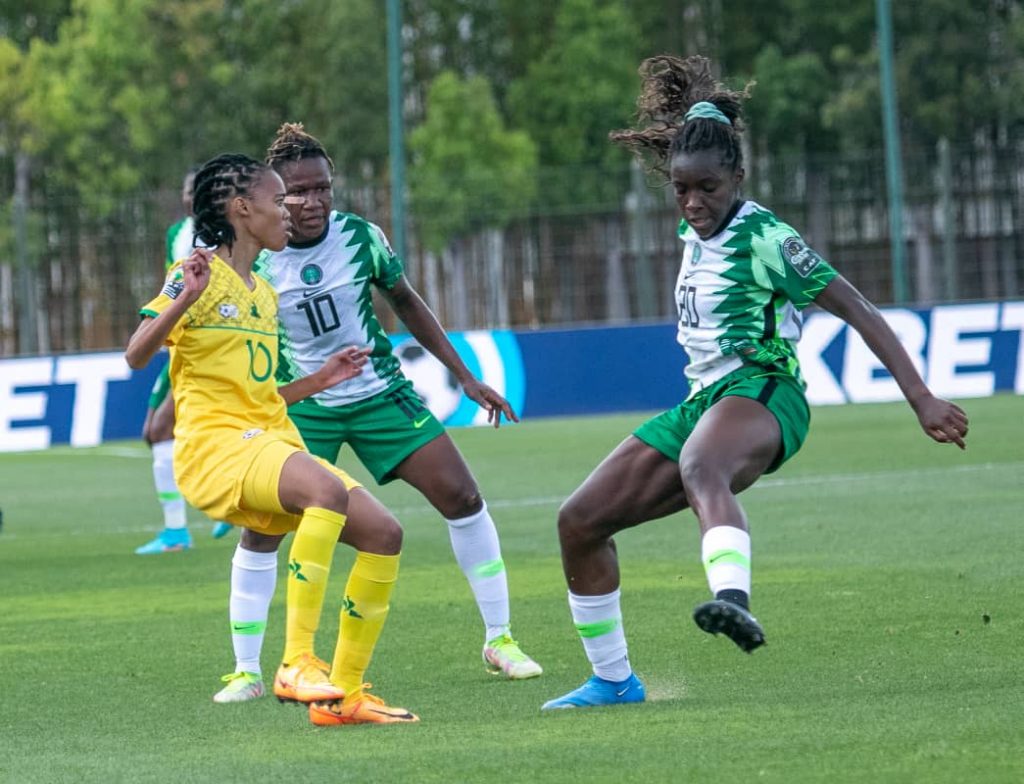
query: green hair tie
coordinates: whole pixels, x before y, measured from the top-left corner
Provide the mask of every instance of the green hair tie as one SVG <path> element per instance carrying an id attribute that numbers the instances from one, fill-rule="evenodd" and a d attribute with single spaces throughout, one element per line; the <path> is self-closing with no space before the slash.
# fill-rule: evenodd
<path id="1" fill-rule="evenodd" d="M 696 118 L 702 118 L 711 119 L 731 126 L 732 124 L 729 118 L 716 106 L 712 103 L 707 101 L 699 101 L 690 108 L 684 117 L 684 121 L 689 121 Z"/>

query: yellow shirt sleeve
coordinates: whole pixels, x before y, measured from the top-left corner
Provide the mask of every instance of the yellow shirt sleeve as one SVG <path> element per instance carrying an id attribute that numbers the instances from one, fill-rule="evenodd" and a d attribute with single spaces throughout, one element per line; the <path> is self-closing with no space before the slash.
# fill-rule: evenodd
<path id="1" fill-rule="evenodd" d="M 141 308 L 139 312 L 143 318 L 158 318 L 183 291 L 184 287 L 184 278 L 182 262 L 178 261 L 168 270 L 164 285 L 160 293 L 152 300 Z M 166 345 L 175 345 L 183 332 L 185 323 L 189 316 L 187 311 L 178 321 L 165 340 Z"/>

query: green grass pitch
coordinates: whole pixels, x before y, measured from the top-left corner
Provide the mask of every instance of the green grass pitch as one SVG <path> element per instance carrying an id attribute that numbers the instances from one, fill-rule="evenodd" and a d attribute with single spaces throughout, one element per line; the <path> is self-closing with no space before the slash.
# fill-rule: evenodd
<path id="1" fill-rule="evenodd" d="M 768 645 L 750 656 L 694 627 L 690 610 L 707 596 L 695 520 L 688 512 L 619 535 L 625 623 L 633 665 L 649 689 L 646 705 L 540 714 L 541 703 L 576 686 L 590 673 L 568 612 L 555 532 L 557 505 L 643 415 L 528 422 L 494 432 L 485 428 L 452 432 L 477 475 L 501 532 L 512 593 L 514 634 L 546 670 L 540 679 L 512 684 L 486 675 L 480 661 L 482 629 L 467 586 L 453 559 L 444 524 L 413 490 L 397 484 L 374 490 L 396 512 L 406 528 L 405 555 L 389 621 L 368 675 L 379 694 L 420 714 L 418 726 L 312 728 L 303 710 L 268 698 L 246 705 L 217 706 L 209 699 L 233 664 L 227 627 L 228 566 L 237 536 L 213 542 L 208 521 L 191 512 L 196 548 L 188 553 L 143 558 L 131 553 L 157 527 L 148 451 L 138 442 L 0 456 L 0 587 L 0 781 L 7 782 L 567 782 L 1024 782 L 1024 567 L 1024 397 L 964 401 L 972 422 L 966 453 L 927 440 L 906 405 L 865 405 L 815 410 L 808 444 L 792 462 L 743 495 L 753 530 L 754 610 L 766 628 Z M 349 550 L 339 547 L 319 640 L 321 655 L 330 657 Z M 269 677 L 283 648 L 284 577 L 273 603 L 263 663 Z"/>

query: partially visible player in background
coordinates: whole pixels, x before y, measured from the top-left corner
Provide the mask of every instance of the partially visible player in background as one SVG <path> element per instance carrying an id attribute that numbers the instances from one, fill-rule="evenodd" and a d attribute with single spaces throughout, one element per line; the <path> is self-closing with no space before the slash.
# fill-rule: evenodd
<path id="1" fill-rule="evenodd" d="M 704 632 L 725 635 L 748 654 L 766 641 L 763 629 L 749 609 L 751 586 L 751 543 L 746 515 L 735 495 L 777 469 L 800 449 L 809 427 L 809 410 L 797 358 L 802 309 L 815 303 L 852 326 L 895 379 L 928 437 L 963 448 L 969 422 L 960 407 L 932 395 L 898 338 L 877 309 L 772 212 L 740 195 L 743 179 L 741 106 L 746 95 L 716 83 L 706 58 L 661 56 L 648 59 L 640 67 L 643 83 L 636 114 L 645 127 L 610 135 L 670 179 L 682 218 L 678 229 L 684 252 L 675 291 L 679 319 L 677 339 L 690 359 L 685 370 L 691 393 L 680 405 L 647 421 L 616 447 L 561 507 L 557 522 L 571 615 L 594 673 L 583 685 L 542 705 L 545 710 L 645 701 L 645 688 L 630 666 L 622 622 L 618 557 L 613 536 L 624 530 L 690 507 L 696 515 L 702 536 L 702 561 L 713 598 L 696 606 L 692 617 Z M 669 607 L 665 623 L 674 623 L 676 610 Z"/>
<path id="2" fill-rule="evenodd" d="M 277 352 L 277 296 L 266 282 L 253 274 L 252 265 L 263 248 L 282 249 L 287 243 L 290 223 L 282 180 L 270 167 L 244 155 L 225 154 L 208 161 L 196 175 L 194 205 L 198 238 L 205 244 L 171 269 L 161 293 L 140 310 L 143 320 L 129 341 L 124 357 L 133 369 L 144 367 L 164 344 L 171 348 L 170 370 L 180 431 L 173 462 L 184 495 L 197 509 L 232 523 L 276 535 L 295 530 L 289 561 L 285 652 L 277 678 L 287 699 L 309 703 L 309 720 L 318 725 L 415 722 L 418 718 L 405 709 L 390 707 L 369 692 L 364 676 L 385 621 L 398 569 L 403 530 L 389 511 L 345 472 L 309 454 L 287 412 L 286 405 L 360 374 L 369 351 L 351 345 L 329 355 L 320 366 L 300 380 L 278 387 L 273 374 Z M 335 549 L 338 540 L 358 551 L 345 588 L 333 665 L 327 674 L 313 663 L 314 642 Z"/>
<path id="3" fill-rule="evenodd" d="M 467 396 L 488 411 L 489 420 L 498 428 L 502 417 L 518 421 L 506 399 L 476 378 L 463 363 L 437 319 L 403 274 L 403 267 L 377 226 L 354 214 L 334 211 L 332 191 L 333 163 L 322 145 L 299 124 L 285 123 L 270 146 L 266 160 L 284 179 L 293 229 L 288 248 L 260 257 L 254 269 L 269 281 L 280 297 L 279 319 L 281 332 L 278 380 L 285 384 L 305 377 L 341 346 L 352 344 L 372 346 L 371 363 L 360 376 L 290 406 L 289 412 L 311 453 L 333 463 L 346 442 L 380 485 L 400 478 L 418 490 L 445 519 L 455 557 L 474 595 L 484 626 L 482 657 L 487 670 L 513 680 L 539 676 L 543 669 L 523 652 L 511 634 L 509 590 L 497 531 L 474 477 L 454 443 L 407 379 L 373 308 L 373 289 L 382 294 L 414 338 L 452 372 Z M 262 688 L 259 659 L 263 636 L 250 630 L 264 628 L 273 588 L 279 539 L 245 529 L 233 559 L 230 617 L 237 666 L 224 690 L 213 698 L 220 703 L 252 699 Z"/>
<path id="4" fill-rule="evenodd" d="M 182 551 L 192 548 L 192 539 L 187 527 L 185 502 L 179 490 L 173 473 L 174 405 L 170 394 L 169 363 L 161 371 L 150 394 L 142 436 L 152 451 L 154 481 L 159 502 L 163 511 L 164 527 L 154 539 L 136 549 L 134 553 L 143 555 Z M 185 216 L 169 228 L 166 234 L 165 272 L 175 263 L 189 257 L 196 241 L 192 209 L 193 184 L 197 168 L 193 167 L 186 173 L 182 185 L 181 198 Z M 224 537 L 232 527 L 227 523 L 219 522 L 214 524 L 212 532 L 215 538 Z"/>

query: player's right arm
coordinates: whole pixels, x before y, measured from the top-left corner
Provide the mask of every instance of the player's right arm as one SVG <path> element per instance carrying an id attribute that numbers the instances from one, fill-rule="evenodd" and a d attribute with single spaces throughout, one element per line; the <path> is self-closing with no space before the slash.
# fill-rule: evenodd
<path id="1" fill-rule="evenodd" d="M 133 369 L 143 369 L 163 345 L 188 308 L 198 300 L 210 282 L 209 262 L 212 255 L 212 251 L 197 248 L 182 264 L 183 281 L 180 294 L 172 299 L 169 305 L 155 317 L 145 317 L 130 339 L 125 354 L 126 363 Z"/>

